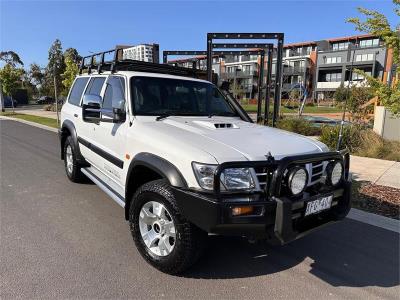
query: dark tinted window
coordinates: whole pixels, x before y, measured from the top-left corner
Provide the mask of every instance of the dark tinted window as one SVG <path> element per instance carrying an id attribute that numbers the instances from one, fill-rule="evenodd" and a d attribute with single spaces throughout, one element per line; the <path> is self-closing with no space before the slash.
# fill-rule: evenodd
<path id="1" fill-rule="evenodd" d="M 100 95 L 102 87 L 104 83 L 105 79 L 105 77 L 95 77 L 91 79 L 86 90 L 85 95 L 87 94 Z"/>
<path id="2" fill-rule="evenodd" d="M 83 77 L 81 78 L 77 78 L 71 90 L 68 102 L 74 105 L 79 105 L 82 94 L 85 87 L 89 78 L 87 77 Z"/>
<path id="3" fill-rule="evenodd" d="M 103 102 L 103 108 L 110 109 L 112 109 L 113 105 L 113 102 L 122 100 L 125 101 L 125 82 L 123 77 L 117 76 L 110 76 L 107 82 L 107 84 Z"/>
<path id="4" fill-rule="evenodd" d="M 210 115 L 233 116 L 237 115 L 235 111 L 215 86 L 208 83 L 194 81 L 149 77 L 134 77 L 131 79 L 133 104 L 135 113 L 139 115 L 157 115 L 162 114 L 203 116 Z"/>

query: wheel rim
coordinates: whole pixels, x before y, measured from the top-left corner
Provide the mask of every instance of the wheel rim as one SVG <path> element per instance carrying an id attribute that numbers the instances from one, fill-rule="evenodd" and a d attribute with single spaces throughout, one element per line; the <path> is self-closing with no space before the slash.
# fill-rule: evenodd
<path id="1" fill-rule="evenodd" d="M 67 171 L 70 175 L 73 171 L 73 156 L 72 149 L 70 145 L 68 145 L 66 149 L 66 157 Z"/>
<path id="2" fill-rule="evenodd" d="M 139 225 L 141 236 L 147 248 L 154 254 L 160 256 L 167 256 L 173 251 L 176 239 L 176 232 L 174 223 L 170 213 L 164 205 L 155 201 L 149 201 L 143 205 L 139 215 Z"/>

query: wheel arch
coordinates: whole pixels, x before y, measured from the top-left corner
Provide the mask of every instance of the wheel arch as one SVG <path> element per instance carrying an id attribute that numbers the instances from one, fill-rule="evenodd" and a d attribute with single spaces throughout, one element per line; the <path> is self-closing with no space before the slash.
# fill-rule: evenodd
<path id="1" fill-rule="evenodd" d="M 164 179 L 172 186 L 180 188 L 187 188 L 187 183 L 183 176 L 176 166 L 163 158 L 153 154 L 143 152 L 136 155 L 129 166 L 126 178 L 125 201 L 125 217 L 127 221 L 129 218 L 129 211 L 131 199 L 136 190 L 143 184 L 147 182 L 159 179 Z"/>
<path id="2" fill-rule="evenodd" d="M 68 136 L 71 136 L 74 144 L 74 148 L 76 152 L 78 162 L 83 163 L 84 159 L 81 154 L 80 151 L 77 134 L 76 129 L 72 121 L 68 120 L 65 120 L 62 125 L 59 131 L 60 143 L 60 153 L 62 161 L 64 158 L 64 150 L 65 142 Z"/>

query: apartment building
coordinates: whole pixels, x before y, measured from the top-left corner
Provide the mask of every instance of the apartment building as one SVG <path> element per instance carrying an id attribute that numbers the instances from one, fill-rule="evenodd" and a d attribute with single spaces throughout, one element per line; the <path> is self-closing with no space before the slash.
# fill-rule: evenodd
<path id="1" fill-rule="evenodd" d="M 307 94 L 307 99 L 317 101 L 331 100 L 335 91 L 340 85 L 357 84 L 363 80 L 361 76 L 349 69 L 360 69 L 376 78 L 384 79 L 391 70 L 392 58 L 391 52 L 386 49 L 381 40 L 371 35 L 357 35 L 347 37 L 288 44 L 284 45 L 282 64 L 282 99 L 289 99 L 292 91 L 299 91 L 300 95 Z M 234 56 L 213 56 L 213 71 L 218 74 L 220 81 L 230 81 L 236 89 L 241 88 L 243 98 L 256 98 L 259 73 L 260 58 L 256 55 L 238 55 Z M 206 56 L 200 56 L 191 58 L 179 59 L 172 61 L 175 65 L 187 67 L 195 67 L 201 69 L 206 69 Z M 272 68 L 272 86 L 275 86 L 276 51 L 274 50 Z M 267 57 L 263 68 L 267 69 Z M 266 78 L 264 77 L 263 84 L 265 89 Z"/>
<path id="2" fill-rule="evenodd" d="M 138 45 L 133 46 L 127 45 L 118 45 L 117 44 L 116 49 L 122 49 L 122 53 L 120 53 L 120 59 L 129 59 L 142 61 L 159 63 L 159 44 L 140 44 Z"/>
<path id="3" fill-rule="evenodd" d="M 331 99 L 336 89 L 342 85 L 347 86 L 350 84 L 356 84 L 364 79 L 363 76 L 351 71 L 353 69 L 359 69 L 376 78 L 383 79 L 385 69 L 388 59 L 388 52 L 383 43 L 380 39 L 369 35 L 359 35 L 349 37 L 330 39 L 317 42 L 317 66 L 315 74 L 315 80 L 314 99 L 320 100 Z"/>

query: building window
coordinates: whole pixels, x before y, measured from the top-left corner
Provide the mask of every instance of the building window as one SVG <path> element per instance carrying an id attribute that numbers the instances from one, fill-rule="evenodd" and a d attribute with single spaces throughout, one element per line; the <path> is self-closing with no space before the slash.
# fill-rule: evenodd
<path id="1" fill-rule="evenodd" d="M 342 61 L 342 57 L 328 57 L 325 59 L 325 63 L 328 64 L 332 64 L 341 63 Z"/>
<path id="2" fill-rule="evenodd" d="M 361 48 L 370 47 L 374 47 L 379 46 L 379 40 L 378 38 L 376 39 L 361 40 L 359 43 L 359 45 Z"/>
<path id="3" fill-rule="evenodd" d="M 356 62 L 367 61 L 372 61 L 374 57 L 375 56 L 371 53 L 367 54 L 360 54 L 356 55 L 356 59 L 355 60 Z"/>
<path id="4" fill-rule="evenodd" d="M 325 81 L 328 82 L 340 82 L 342 78 L 342 73 L 327 73 L 325 77 Z"/>
<path id="5" fill-rule="evenodd" d="M 306 52 L 308 55 L 311 54 L 312 50 L 312 46 L 308 46 Z"/>
<path id="6" fill-rule="evenodd" d="M 335 51 L 344 50 L 348 48 L 349 42 L 343 42 L 339 43 L 333 43 L 332 46 L 332 50 Z"/>

